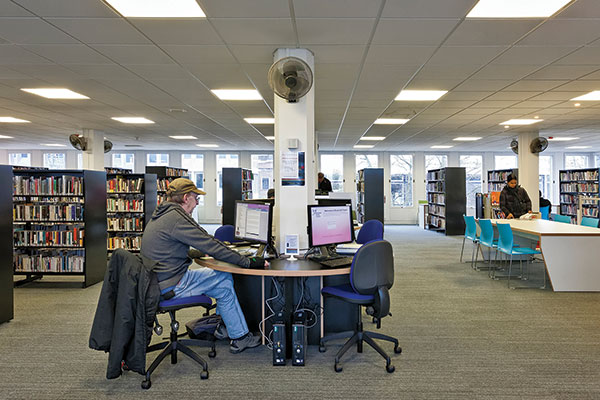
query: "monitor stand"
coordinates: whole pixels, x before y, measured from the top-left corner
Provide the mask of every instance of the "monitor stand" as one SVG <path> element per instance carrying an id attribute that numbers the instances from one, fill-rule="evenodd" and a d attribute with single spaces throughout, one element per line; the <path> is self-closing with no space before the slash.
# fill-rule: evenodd
<path id="1" fill-rule="evenodd" d="M 271 242 L 267 244 L 260 244 L 260 245 L 256 252 L 256 256 L 266 258 L 265 255 L 269 253 L 273 255 L 276 258 L 280 257 L 277 251 Z"/>

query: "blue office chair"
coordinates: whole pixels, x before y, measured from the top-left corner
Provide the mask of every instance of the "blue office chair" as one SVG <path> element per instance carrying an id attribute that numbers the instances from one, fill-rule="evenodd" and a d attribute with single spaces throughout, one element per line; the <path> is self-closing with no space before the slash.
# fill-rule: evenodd
<path id="1" fill-rule="evenodd" d="M 331 296 L 353 304 L 358 304 L 358 322 L 355 330 L 333 334 L 320 339 L 319 352 L 325 352 L 325 343 L 330 340 L 350 338 L 336 354 L 334 368 L 336 372 L 341 372 L 340 359 L 352 345 L 357 344 L 357 352 L 362 353 L 363 341 L 377 351 L 386 361 L 386 371 L 392 374 L 395 370 L 390 358 L 373 339 L 380 339 L 394 343 L 394 351 L 397 355 L 402 352 L 397 339 L 379 333 L 363 331 L 361 306 L 366 307 L 367 314 L 371 315 L 377 319 L 377 329 L 381 327 L 381 319 L 389 315 L 390 305 L 390 297 L 389 290 L 392 286 L 394 281 L 394 262 L 392 245 L 384 239 L 367 243 L 360 247 L 354 256 L 351 268 L 350 283 L 345 285 L 324 287 L 321 292 L 325 296 Z"/>
<path id="2" fill-rule="evenodd" d="M 540 207 L 541 219 L 545 220 L 549 220 L 550 210 L 550 206 L 543 206 L 545 207 Z"/>
<path id="3" fill-rule="evenodd" d="M 498 223 L 496 224 L 499 234 L 497 249 L 510 257 L 509 269 L 507 277 L 507 284 L 509 288 L 513 289 L 515 288 L 510 286 L 510 281 L 512 270 L 512 259 L 513 255 L 524 256 L 531 256 L 542 253 L 538 250 L 533 249 L 526 247 L 518 247 L 514 246 L 514 238 L 510 224 L 506 223 Z M 521 273 L 523 277 L 522 257 L 519 258 Z M 544 284 L 542 289 L 545 289 L 546 285 L 546 273 L 544 269 Z"/>
<path id="4" fill-rule="evenodd" d="M 581 224 L 582 226 L 586 226 L 591 227 L 598 228 L 599 222 L 600 221 L 596 218 L 586 217 L 582 217 Z"/>
<path id="5" fill-rule="evenodd" d="M 201 379 L 208 379 L 208 366 L 205 360 L 201 358 L 198 354 L 187 346 L 209 345 L 210 349 L 208 356 L 213 359 L 216 355 L 215 340 L 180 339 L 177 333 L 180 325 L 176 318 L 176 311 L 185 308 L 200 306 L 206 308 L 207 311 L 213 308 L 211 298 L 204 295 L 199 295 L 182 298 L 174 298 L 167 300 L 163 300 L 159 302 L 157 313 L 169 313 L 171 320 L 171 330 L 169 340 L 156 344 L 152 345 L 147 348 L 147 353 L 163 349 L 146 371 L 145 379 L 140 386 L 144 389 L 149 389 L 151 386 L 151 375 L 167 355 L 171 355 L 171 364 L 177 364 L 177 352 L 180 351 L 202 366 Z M 155 331 L 158 335 L 162 335 L 162 328 L 156 319 Z"/>
<path id="6" fill-rule="evenodd" d="M 552 217 L 554 221 L 559 222 L 571 224 L 571 217 L 569 216 L 557 214 L 553 214 Z"/>
<path id="7" fill-rule="evenodd" d="M 383 240 L 384 228 L 383 224 L 379 220 L 373 219 L 365 222 L 359 231 L 356 239 L 356 243 L 360 244 L 364 244 L 370 241 L 377 240 Z"/>
<path id="8" fill-rule="evenodd" d="M 227 242 L 232 243 L 239 241 L 235 239 L 235 229 L 233 225 L 223 225 L 216 229 L 214 236 L 216 240 L 217 239 L 223 242 Z"/>
<path id="9" fill-rule="evenodd" d="M 498 240 L 494 239 L 494 231 L 493 226 L 491 220 L 487 219 L 479 219 L 478 223 L 481 231 L 477 245 L 476 253 L 475 258 L 475 269 L 477 269 L 477 265 L 479 250 L 481 246 L 488 247 L 488 255 L 489 265 L 488 270 L 492 271 L 491 270 L 491 250 L 496 249 L 497 254 L 497 246 Z"/>
<path id="10" fill-rule="evenodd" d="M 467 216 L 463 214 L 463 216 L 465 223 L 465 231 L 463 239 L 461 251 L 460 261 L 462 264 L 463 253 L 465 244 L 465 240 L 471 240 L 473 244 L 473 249 L 472 253 L 471 266 L 473 269 L 473 264 L 475 248 L 477 243 L 478 243 L 479 239 L 477 235 L 477 227 L 475 219 L 473 216 Z"/>

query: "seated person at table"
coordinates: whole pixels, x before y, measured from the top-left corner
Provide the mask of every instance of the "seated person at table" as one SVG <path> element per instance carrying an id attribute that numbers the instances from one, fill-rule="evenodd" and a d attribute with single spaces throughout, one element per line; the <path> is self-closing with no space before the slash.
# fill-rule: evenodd
<path id="1" fill-rule="evenodd" d="M 539 207 L 541 208 L 546 206 L 551 207 L 551 203 L 549 200 L 542 197 L 542 193 L 543 192 L 539 191 Z"/>
<path id="2" fill-rule="evenodd" d="M 531 212 L 531 201 L 525 189 L 521 187 L 517 184 L 517 179 L 515 175 L 511 174 L 507 178 L 507 183 L 501 192 L 500 197 L 500 209 L 508 219 L 518 218 L 523 215 Z"/>
<path id="3" fill-rule="evenodd" d="M 333 191 L 331 181 L 325 177 L 323 173 L 319 171 L 318 176 L 318 190 L 322 191 L 331 192 Z"/>
<path id="4" fill-rule="evenodd" d="M 161 292 L 165 298 L 181 298 L 205 294 L 217 300 L 217 311 L 223 319 L 225 326 L 218 329 L 215 335 L 218 339 L 231 337 L 230 352 L 239 353 L 245 349 L 258 346 L 261 342 L 261 338 L 250 333 L 236 295 L 231 274 L 196 265 L 188 255 L 191 246 L 216 259 L 238 265 L 245 268 L 262 268 L 268 266 L 267 262 L 258 257 L 249 259 L 238 254 L 210 235 L 192 219 L 191 214 L 198 203 L 197 197 L 206 193 L 197 188 L 190 179 L 179 178 L 172 181 L 168 189 L 166 201 L 158 205 L 142 236 L 141 254 L 157 263 L 152 270 L 157 274 Z"/>

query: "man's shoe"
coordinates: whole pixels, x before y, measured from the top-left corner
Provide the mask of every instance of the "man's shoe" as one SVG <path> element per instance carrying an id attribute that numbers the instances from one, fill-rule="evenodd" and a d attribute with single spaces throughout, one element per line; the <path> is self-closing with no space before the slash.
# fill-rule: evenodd
<path id="1" fill-rule="evenodd" d="M 222 323 L 219 323 L 216 328 L 214 334 L 215 338 L 218 340 L 222 340 L 229 339 L 227 330 L 226 326 Z"/>
<path id="2" fill-rule="evenodd" d="M 240 338 L 231 340 L 230 345 L 230 352 L 235 354 L 243 351 L 248 348 L 253 348 L 259 346 L 261 343 L 261 336 L 255 336 L 251 333 L 248 334 Z"/>

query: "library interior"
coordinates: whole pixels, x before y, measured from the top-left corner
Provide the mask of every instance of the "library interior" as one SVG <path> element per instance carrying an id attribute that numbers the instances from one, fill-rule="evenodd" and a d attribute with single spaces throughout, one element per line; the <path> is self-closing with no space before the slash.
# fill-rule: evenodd
<path id="1" fill-rule="evenodd" d="M 0 193 L 0 313 L 0 397 L 15 399 L 135 398 L 144 396 L 244 398 L 296 398 L 600 399 L 600 266 L 600 2 L 596 0 L 220 0 L 4 0 L 0 2 L 0 181 L 7 190 Z"/>

